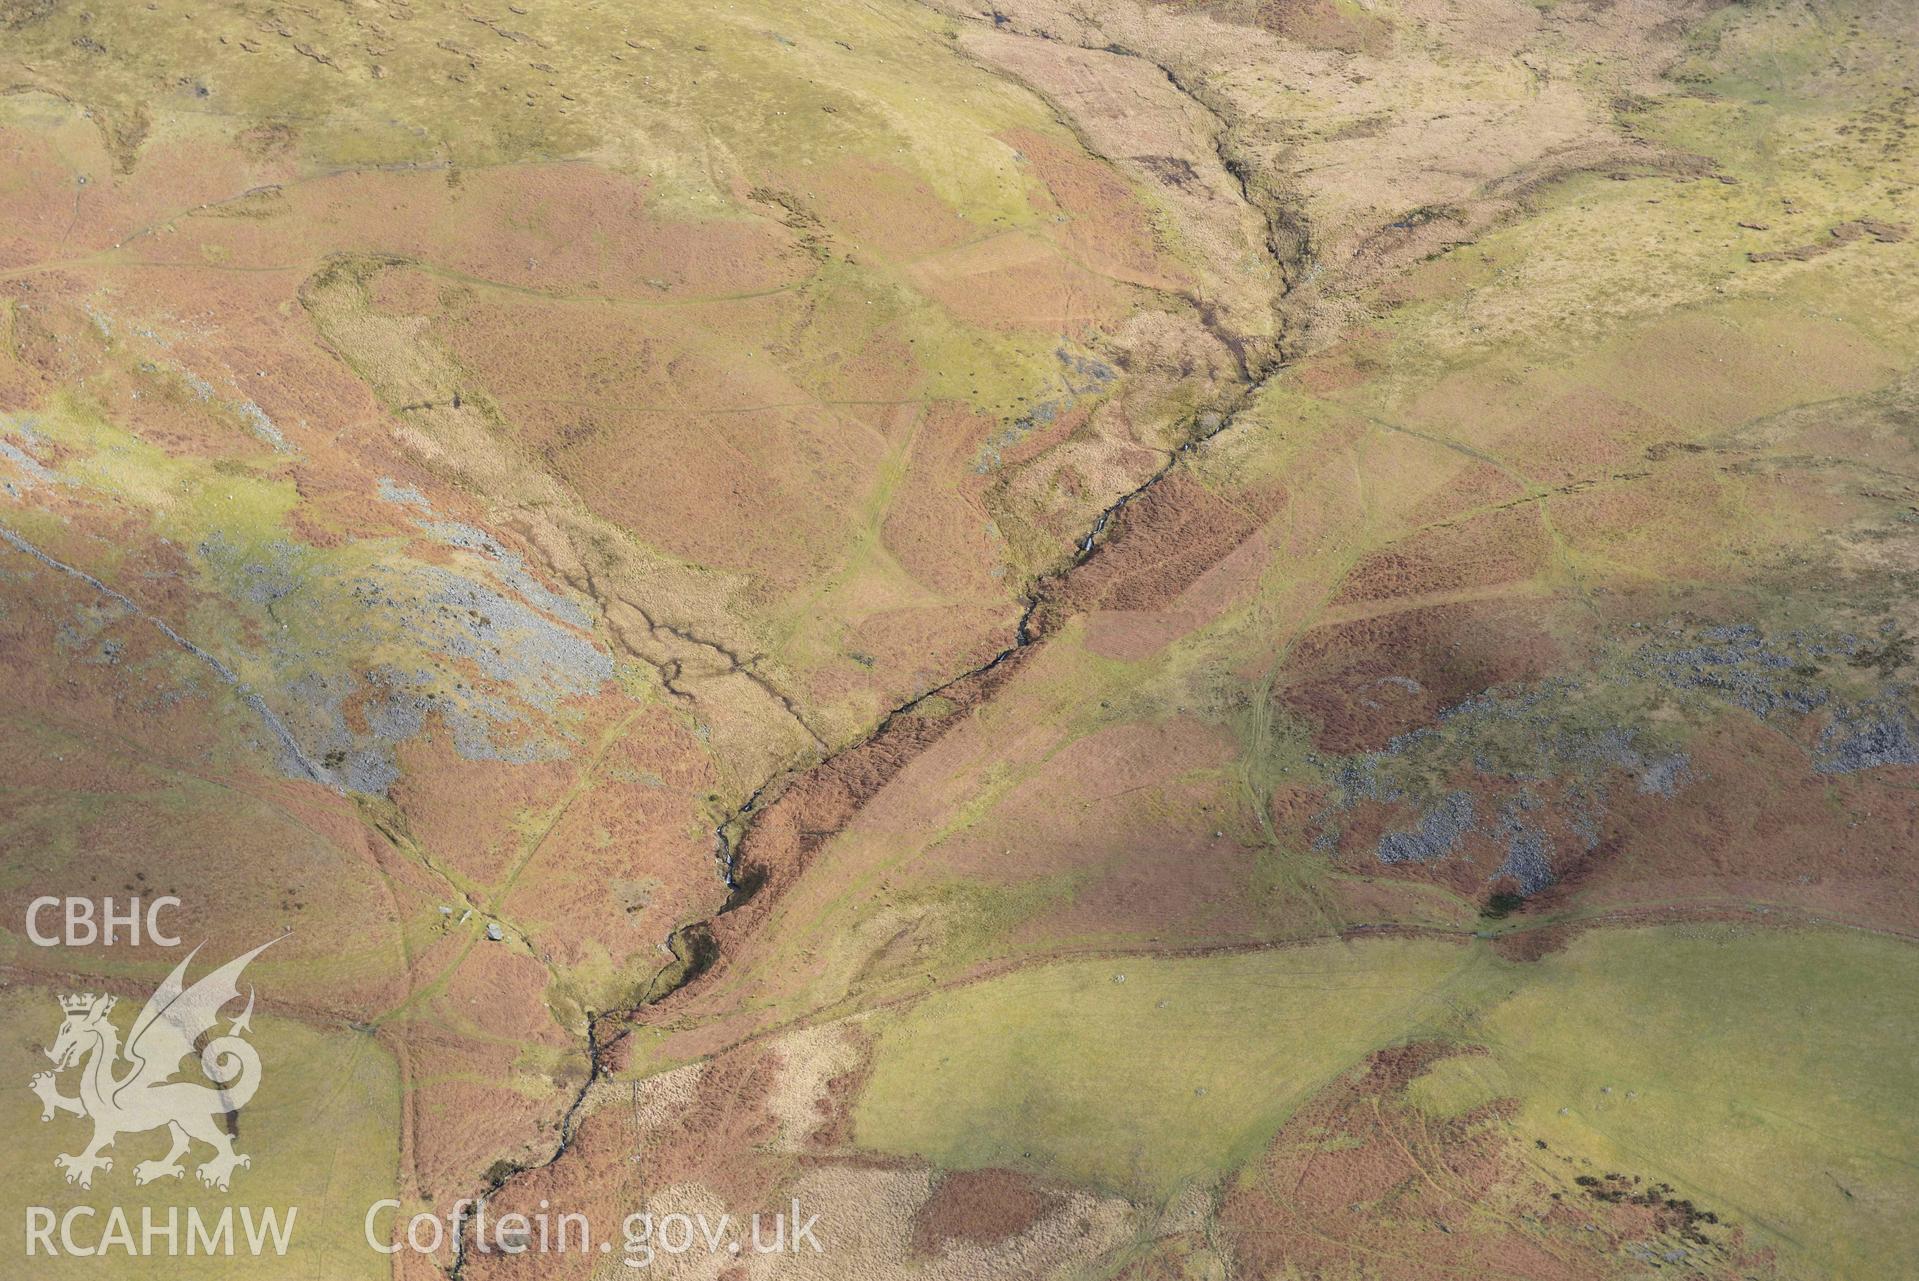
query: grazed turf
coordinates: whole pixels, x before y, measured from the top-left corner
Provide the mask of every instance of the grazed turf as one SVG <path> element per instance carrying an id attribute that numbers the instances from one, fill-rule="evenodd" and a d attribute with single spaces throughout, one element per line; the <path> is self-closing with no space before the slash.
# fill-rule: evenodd
<path id="1" fill-rule="evenodd" d="M 906 1012 L 876 1017 L 877 1063 L 855 1112 L 857 1141 L 883 1151 L 921 1154 L 950 1167 L 1008 1166 L 1165 1198 L 1189 1181 L 1211 1182 L 1245 1164 L 1297 1107 L 1373 1048 L 1434 1037 L 1490 1053 L 1453 1055 L 1414 1079 L 1408 1098 L 1443 1121 L 1506 1099 L 1517 1103 L 1501 1122 L 1576 1199 L 1582 1177 L 1615 1173 L 1670 1185 L 1776 1251 L 1782 1276 L 1864 1276 L 1894 1266 L 1914 1248 L 1910 1227 L 1892 1208 L 1914 1196 L 1910 1103 L 1919 1089 L 1907 1043 L 1915 1015 L 1911 950 L 1897 941 L 1835 931 L 1767 932 L 1749 927 L 1694 926 L 1590 933 L 1542 962 L 1516 965 L 1493 958 L 1481 944 L 1373 941 L 1189 960 L 1133 958 L 1045 966 L 928 997 Z"/>
<path id="2" fill-rule="evenodd" d="M 1788 1277 L 1867 1276 L 1898 1270 L 1919 1246 L 1911 1218 L 1895 1210 L 1919 1194 L 1912 1101 L 1919 1093 L 1919 1072 L 1909 1042 L 1919 1012 L 1911 947 L 1897 940 L 1819 930 L 1772 933 L 1750 927 L 1703 927 L 1591 933 L 1516 978 L 1518 991 L 1475 1023 L 1501 1068 L 1500 1087 L 1522 1100 L 1515 1125 L 1580 1158 L 1580 1171 L 1613 1170 L 1666 1178 L 1705 1205 L 1726 1207 L 1776 1249 Z"/>
<path id="3" fill-rule="evenodd" d="M 1305 947 L 1244 956 L 1183 960 L 1137 958 L 1043 966 L 927 999 L 903 1015 L 880 1021 L 878 1063 L 855 1117 L 857 1142 L 883 1151 L 922 1154 L 952 1167 L 1004 1165 L 1153 1197 L 1169 1196 L 1190 1181 L 1209 1182 L 1249 1159 L 1293 1107 L 1366 1050 L 1391 1041 L 1437 999 L 1438 990 L 1474 958 L 1457 944 L 1419 942 Z"/>

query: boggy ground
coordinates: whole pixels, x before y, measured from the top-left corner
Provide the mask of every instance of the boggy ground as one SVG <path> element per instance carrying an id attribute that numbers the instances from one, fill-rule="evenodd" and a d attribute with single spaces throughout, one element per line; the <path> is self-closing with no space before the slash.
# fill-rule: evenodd
<path id="1" fill-rule="evenodd" d="M 759 1210 L 797 1198 L 821 1216 L 825 1255 L 664 1261 L 683 1275 L 980 1276 L 1880 1276 L 1909 1255 L 1914 790 L 1915 252 L 1907 226 L 1912 35 L 1892 4 L 1116 4 L 689 10 L 6 8 L 0 453 L 9 916 L 37 893 L 179 892 L 189 937 L 231 955 L 292 926 L 257 968 L 262 1006 L 312 1046 L 285 1059 L 257 1148 L 321 1099 L 371 1124 L 302 1249 L 331 1275 L 601 1276 L 611 1260 L 360 1251 L 357 1218 L 376 1193 L 439 1209 L 484 1190 L 492 1208 Z M 9 933 L 9 1054 L 36 1058 L 58 990 L 149 991 L 172 955 L 35 950 Z M 23 1107 L 15 1140 L 37 1152 L 48 1134 Z"/>

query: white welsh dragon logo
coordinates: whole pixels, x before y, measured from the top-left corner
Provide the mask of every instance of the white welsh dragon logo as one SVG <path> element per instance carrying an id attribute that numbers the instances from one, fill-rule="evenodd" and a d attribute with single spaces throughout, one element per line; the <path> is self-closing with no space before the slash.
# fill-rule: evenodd
<path id="1" fill-rule="evenodd" d="M 235 1151 L 227 1122 L 255 1095 L 262 1068 L 257 1051 L 241 1037 L 250 1029 L 254 993 L 249 989 L 246 1008 L 230 1025 L 228 1034 L 200 1042 L 214 1030 L 221 1009 L 239 996 L 238 979 L 245 966 L 276 939 L 269 941 L 186 987 L 183 978 L 197 948 L 174 969 L 141 1009 L 122 1049 L 118 1032 L 107 1016 L 118 999 L 110 995 L 70 995 L 59 998 L 66 1017 L 48 1054 L 56 1068 L 33 1076 L 29 1086 L 43 1103 L 43 1122 L 62 1111 L 93 1119 L 93 1139 L 80 1154 L 55 1157 L 68 1182 L 88 1189 L 95 1170 L 112 1170 L 112 1158 L 100 1154 L 120 1135 L 167 1127 L 172 1145 L 164 1159 L 139 1162 L 133 1169 L 137 1185 L 185 1174 L 180 1161 L 195 1139 L 212 1146 L 215 1154 L 196 1171 L 202 1184 L 225 1191 L 235 1168 L 250 1165 L 250 1158 Z M 184 1058 L 197 1052 L 200 1067 L 213 1086 L 172 1079 Z M 77 1098 L 59 1094 L 55 1075 L 83 1063 Z"/>

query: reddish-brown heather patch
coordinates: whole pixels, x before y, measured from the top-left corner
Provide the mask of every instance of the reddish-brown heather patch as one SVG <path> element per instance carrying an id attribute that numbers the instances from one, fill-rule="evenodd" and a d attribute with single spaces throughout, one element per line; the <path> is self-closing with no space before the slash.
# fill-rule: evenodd
<path id="1" fill-rule="evenodd" d="M 1658 413 L 1583 386 L 1547 400 L 1538 407 L 1539 430 L 1527 442 L 1525 464 L 1529 477 L 1538 484 L 1553 486 L 1604 478 L 1616 471 L 1640 471 L 1645 445 L 1671 435 L 1675 427 Z"/>
<path id="2" fill-rule="evenodd" d="M 1046 619 L 1060 619 L 1075 613 L 1096 610 L 1151 610 L 1164 607 L 1253 533 L 1259 523 L 1253 514 L 1220 498 L 1180 471 L 1173 471 L 1120 510 L 1105 541 L 1048 595 L 1042 612 Z"/>
<path id="3" fill-rule="evenodd" d="M 1290 367 L 1287 375 L 1313 396 L 1328 396 L 1365 383 L 1371 374 L 1360 366 L 1353 348 L 1343 345 L 1336 345 L 1326 351 L 1301 360 Z"/>
<path id="4" fill-rule="evenodd" d="M 589 964 L 601 954 L 635 984 L 659 965 L 658 943 L 677 925 L 710 912 L 721 892 L 712 868 L 710 839 L 689 799 L 706 794 L 715 781 L 709 761 L 680 722 L 664 707 L 654 707 L 612 731 L 617 736 L 578 778 L 562 810 L 543 831 L 500 911 L 528 930 L 551 963 L 568 968 Z M 616 991 L 595 994 L 607 1002 L 619 1001 L 628 994 Z"/>
<path id="5" fill-rule="evenodd" d="M 838 1150 L 850 1147 L 853 1141 L 852 1109 L 863 1091 L 872 1071 L 872 1058 L 869 1047 L 862 1046 L 862 1058 L 856 1067 L 835 1075 L 826 1082 L 826 1096 L 821 1100 L 820 1107 L 826 1118 L 809 1138 L 810 1147 L 825 1150 Z"/>
<path id="6" fill-rule="evenodd" d="M 1329 0 L 1259 0 L 1255 18 L 1259 25 L 1289 40 L 1315 48 L 1328 49 L 1350 54 L 1359 53 L 1384 57 L 1392 48 L 1392 25 L 1365 9 L 1344 9 Z"/>
<path id="7" fill-rule="evenodd" d="M 479 942 L 445 978 L 445 989 L 424 1003 L 417 1017 L 395 1022 L 392 1035 L 407 1048 L 403 1063 L 409 1082 L 411 1172 L 423 1194 L 437 1202 L 470 1192 L 474 1174 L 496 1159 L 537 1160 L 551 1147 L 548 1136 L 587 1069 L 583 1055 L 572 1059 L 553 1084 L 558 1087 L 535 1098 L 514 1087 L 525 1052 L 577 1050 L 578 1041 L 549 1015 L 544 998 L 550 976 L 536 959 L 505 945 Z M 445 950 L 457 955 L 466 938 Z"/>
<path id="8" fill-rule="evenodd" d="M 1003 547 L 988 533 L 990 518 L 983 498 L 988 477 L 975 472 L 971 462 L 994 427 L 993 421 L 958 404 L 935 403 L 898 411 L 919 421 L 911 427 L 909 463 L 881 527 L 885 545 L 911 575 L 934 589 L 978 599 L 1008 595 L 989 570 L 1003 557 Z"/>
<path id="9" fill-rule="evenodd" d="M 1534 962 L 1565 949 L 1585 927 L 1576 922 L 1519 930 L 1497 936 L 1489 944 L 1495 953 L 1505 959 L 1520 962 Z"/>
<path id="10" fill-rule="evenodd" d="M 1033 652 L 1028 648 L 1013 651 L 991 667 L 968 675 L 939 691 L 946 705 L 938 710 L 892 716 L 871 738 L 838 754 L 795 780 L 784 792 L 755 813 L 752 825 L 737 854 L 736 877 L 751 890 L 741 905 L 720 915 L 713 924 L 724 953 L 753 934 L 771 906 L 771 899 L 798 878 L 815 853 L 906 765 L 968 717 L 973 709 L 991 698 Z"/>
<path id="11" fill-rule="evenodd" d="M 1810 915 L 1909 931 L 1919 925 L 1919 906 L 1906 891 L 1919 867 L 1919 767 L 1889 767 L 1838 775 L 1816 773 L 1806 749 L 1818 726 L 1809 720 L 1798 735 L 1755 731 L 1750 719 L 1734 714 L 1693 737 L 1688 744 L 1691 770 L 1676 798 L 1618 790 L 1602 829 L 1601 855 L 1583 860 L 1539 901 L 1544 911 L 1575 900 L 1587 908 L 1709 911 L 1716 907 L 1747 911 L 1753 903 L 1788 908 Z"/>
<path id="12" fill-rule="evenodd" d="M 1021 1234 L 1059 1208 L 1064 1197 L 1023 1173 L 1002 1168 L 949 1172 L 938 1179 L 931 1194 L 913 1216 L 911 1241 L 914 1251 L 932 1255 L 954 1242 L 988 1246 Z"/>
<path id="13" fill-rule="evenodd" d="M 1006 132 L 1002 139 L 1019 150 L 1054 202 L 1069 217 L 1063 234 L 1078 253 L 1108 272 L 1150 283 L 1167 283 L 1168 259 L 1156 249 L 1151 217 L 1137 195 L 1110 165 L 1052 138 L 1024 129 Z"/>
<path id="14" fill-rule="evenodd" d="M 1537 509 L 1529 503 L 1416 533 L 1362 560 L 1349 574 L 1344 589 L 1331 608 L 1335 610 L 1365 603 L 1411 599 L 1511 583 L 1535 576 L 1545 568 L 1551 545 Z"/>
<path id="15" fill-rule="evenodd" d="M 1414 528 L 1446 521 L 1467 519 L 1471 513 L 1511 503 L 1524 497 L 1527 491 L 1520 481 L 1507 471 L 1489 462 L 1473 461 L 1446 475 L 1445 484 L 1436 486 L 1406 509 L 1405 522 Z"/>
<path id="16" fill-rule="evenodd" d="M 1439 711 L 1498 683 L 1539 679 L 1563 661 L 1561 644 L 1546 630 L 1540 607 L 1496 600 L 1419 607 L 1329 624 L 1305 633 L 1294 648 L 1275 696 L 1312 728 L 1315 744 L 1323 750 L 1341 753 L 1377 749 L 1398 734 L 1429 722 Z"/>
<path id="17" fill-rule="evenodd" d="M 531 1219 L 543 1212 L 549 1215 L 556 1245 L 559 1214 L 583 1214 L 598 1239 L 612 1238 L 616 1250 L 620 1248 L 618 1232 L 626 1217 L 637 1209 L 651 1187 L 641 1181 L 633 1157 L 643 1150 L 646 1142 L 630 1126 L 631 1111 L 611 1092 L 577 1121 L 577 1129 L 562 1160 L 541 1166 L 550 1151 L 529 1157 L 537 1167 L 513 1176 L 487 1203 L 490 1234 L 507 1213 L 521 1213 Z M 568 1250 L 516 1256 L 495 1250 L 485 1255 L 469 1247 L 466 1276 L 477 1278 L 510 1278 L 517 1281 L 536 1275 L 542 1281 L 583 1281 L 598 1274 L 606 1256 L 577 1249 L 578 1227 L 572 1227 Z"/>
<path id="18" fill-rule="evenodd" d="M 515 821 L 524 813 L 535 812 L 564 788 L 578 767 L 568 760 L 524 764 L 466 759 L 457 752 L 452 729 L 438 712 L 428 715 L 426 731 L 398 745 L 395 756 L 402 770 L 389 792 L 397 813 L 405 816 L 405 833 L 446 867 L 481 884 L 496 884 L 517 861 L 522 847 Z"/>
<path id="19" fill-rule="evenodd" d="M 793 1157 L 776 1149 L 781 1124 L 769 1107 L 768 1096 L 778 1085 L 782 1069 L 780 1052 L 762 1044 L 750 1044 L 722 1054 L 701 1073 L 688 1104 L 665 1125 L 644 1136 L 633 1164 L 635 1181 L 642 1187 L 656 1188 L 694 1181 L 711 1188 L 730 1206 L 768 1205 L 781 1179 L 792 1167 Z"/>
<path id="20" fill-rule="evenodd" d="M 802 194 L 805 204 L 854 249 L 890 259 L 908 259 L 949 248 L 979 235 L 979 228 L 960 217 L 920 176 L 893 165 L 862 156 L 780 174 L 776 180 L 786 189 Z"/>
<path id="21" fill-rule="evenodd" d="M 969 325 L 1000 331 L 1027 330 L 1085 340 L 1118 323 L 1126 314 L 1130 295 L 1121 285 L 1080 265 L 1046 237 L 1026 232 L 1011 232 L 916 261 L 905 272 L 915 287 Z"/>
<path id="22" fill-rule="evenodd" d="M 1021 945 L 1043 947 L 1067 939 L 1168 937 L 1241 938 L 1254 934 L 1260 922 L 1259 905 L 1247 892 L 1249 856 L 1236 830 L 1229 835 L 1222 826 L 1233 809 L 1212 773 L 1231 762 L 1234 747 L 1223 733 L 1188 718 L 1105 727 L 1052 754 L 1004 798 L 989 817 L 929 851 L 920 871 L 930 883 L 952 878 L 996 886 L 1071 877 L 1071 888 L 1017 929 Z"/>

